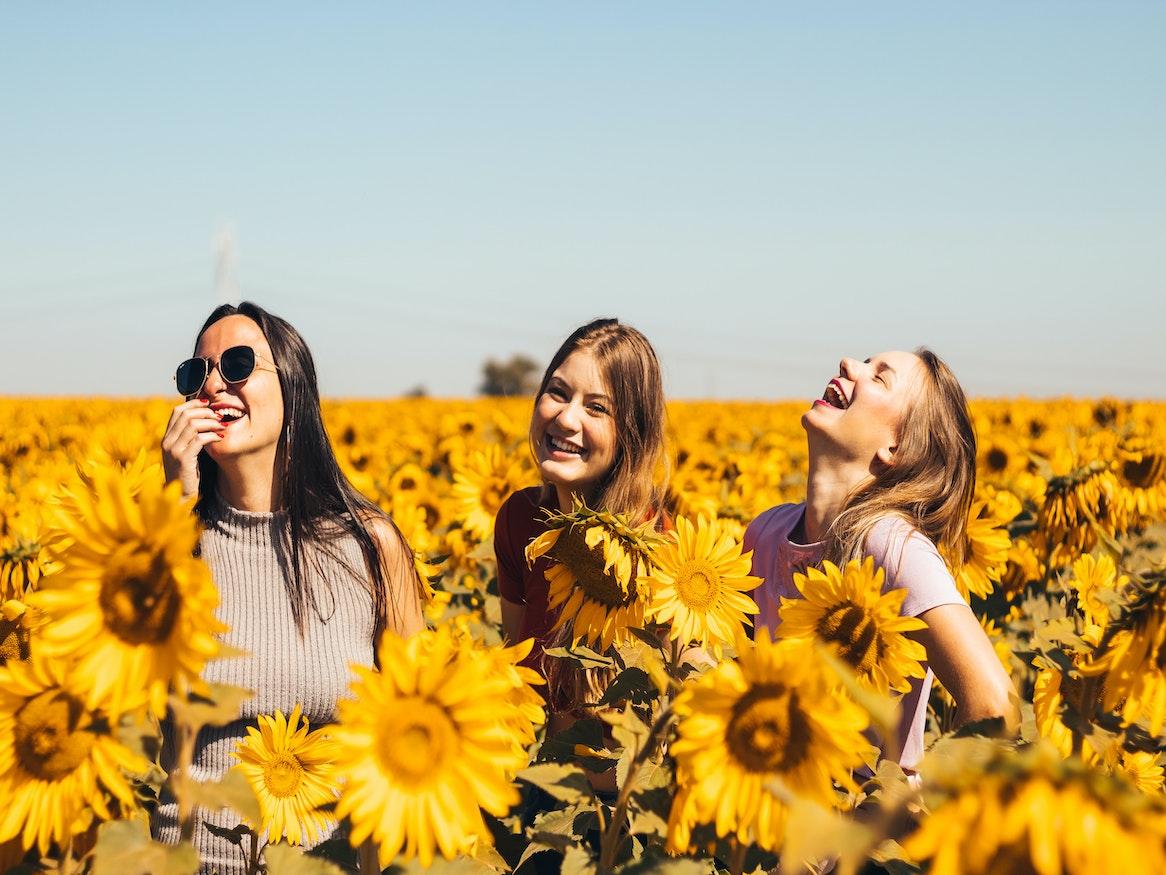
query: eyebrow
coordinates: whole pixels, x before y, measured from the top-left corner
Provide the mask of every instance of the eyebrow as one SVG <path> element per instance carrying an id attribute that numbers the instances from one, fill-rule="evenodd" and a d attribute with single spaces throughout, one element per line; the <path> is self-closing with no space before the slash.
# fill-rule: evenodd
<path id="1" fill-rule="evenodd" d="M 549 388 L 552 384 L 556 383 L 568 389 L 573 389 L 570 383 L 561 377 L 557 373 L 552 375 L 547 384 Z M 586 397 L 591 400 L 601 400 L 611 404 L 611 399 L 606 394 L 600 393 L 587 393 Z"/>
<path id="2" fill-rule="evenodd" d="M 889 371 L 897 377 L 897 371 L 888 363 L 884 361 L 880 361 L 877 365 L 877 371 Z M 869 364 L 873 361 L 871 358 L 867 358 L 864 362 L 865 364 Z"/>

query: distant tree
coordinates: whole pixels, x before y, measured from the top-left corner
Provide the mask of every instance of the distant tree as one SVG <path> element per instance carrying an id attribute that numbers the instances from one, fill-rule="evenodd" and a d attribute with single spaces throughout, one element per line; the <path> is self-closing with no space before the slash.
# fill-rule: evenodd
<path id="1" fill-rule="evenodd" d="M 523 354 L 515 354 L 505 361 L 489 359 L 482 366 L 482 382 L 479 388 L 479 393 L 486 396 L 516 396 L 531 395 L 538 389 L 539 379 L 539 364 Z"/>
<path id="2" fill-rule="evenodd" d="M 405 392 L 403 397 L 410 398 L 425 398 L 429 395 L 427 388 L 422 384 L 418 384 Z"/>

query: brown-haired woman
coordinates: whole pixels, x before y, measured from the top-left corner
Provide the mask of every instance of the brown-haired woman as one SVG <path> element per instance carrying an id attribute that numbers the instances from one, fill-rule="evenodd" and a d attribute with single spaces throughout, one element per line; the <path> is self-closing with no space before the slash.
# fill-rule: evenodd
<path id="1" fill-rule="evenodd" d="M 903 700 L 898 738 L 884 740 L 884 753 L 909 769 L 922 757 L 927 702 L 934 676 L 956 699 L 958 724 L 1001 716 L 1011 729 L 1020 721 L 1014 690 L 983 629 L 958 590 L 939 551 L 958 563 L 967 557 L 966 527 L 975 489 L 976 439 L 964 392 L 949 368 L 929 349 L 912 352 L 887 352 L 862 361 L 842 359 L 838 373 L 801 419 L 807 435 L 809 467 L 806 502 L 773 507 L 754 520 L 746 531 L 744 549 L 753 551 L 753 574 L 765 579 L 754 595 L 760 609 L 758 625 L 776 629 L 781 598 L 801 598 L 792 574 L 827 559 L 840 567 L 850 560 L 870 555 L 886 574 L 884 590 L 906 589 L 901 614 L 922 618 L 928 628 L 912 634 L 926 647 L 929 666 L 925 679 L 915 681 Z"/>
<path id="2" fill-rule="evenodd" d="M 664 397 L 659 363 L 649 341 L 639 331 L 614 319 L 598 319 L 574 330 L 551 359 L 538 389 L 528 437 L 544 485 L 520 490 L 509 497 L 498 512 L 494 534 L 504 633 L 512 643 L 532 637 L 536 644 L 526 662 L 547 676 L 552 732 L 570 722 L 572 709 L 595 694 L 603 679 L 564 669 L 561 660 L 542 658 L 555 619 L 548 608 L 547 556 L 528 565 L 524 550 L 533 539 L 546 530 L 546 511 L 570 511 L 576 496 L 593 508 L 621 514 L 630 520 L 665 526 L 664 502 L 666 469 Z M 566 644 L 571 631 L 568 623 L 557 636 Z"/>

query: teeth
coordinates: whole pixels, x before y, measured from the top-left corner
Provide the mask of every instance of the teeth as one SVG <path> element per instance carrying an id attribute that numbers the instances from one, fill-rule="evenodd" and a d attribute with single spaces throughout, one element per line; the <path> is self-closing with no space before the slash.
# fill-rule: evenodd
<path id="1" fill-rule="evenodd" d="M 220 420 L 236 420 L 242 417 L 243 413 L 242 411 L 235 409 L 226 408 L 218 410 Z"/>
<path id="2" fill-rule="evenodd" d="M 552 436 L 548 436 L 549 442 L 552 448 L 562 451 L 578 454 L 582 454 L 582 448 L 555 438 Z"/>
<path id="3" fill-rule="evenodd" d="M 838 387 L 836 383 L 831 382 L 827 387 L 825 394 L 825 401 L 840 409 L 845 409 L 849 406 L 844 395 Z"/>

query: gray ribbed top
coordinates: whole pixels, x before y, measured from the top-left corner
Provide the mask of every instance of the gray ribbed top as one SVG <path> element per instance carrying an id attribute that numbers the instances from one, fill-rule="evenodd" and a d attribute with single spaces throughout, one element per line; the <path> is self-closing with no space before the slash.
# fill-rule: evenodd
<path id="1" fill-rule="evenodd" d="M 313 728 L 336 718 L 336 700 L 347 694 L 350 664 L 373 665 L 374 609 L 366 578 L 364 557 L 356 540 L 347 534 L 337 539 L 335 549 L 344 562 L 321 556 L 322 579 L 313 581 L 319 611 L 308 611 L 303 635 L 297 630 L 287 589 L 291 562 L 280 542 L 279 531 L 288 524 L 285 512 L 261 513 L 239 511 L 219 499 L 214 522 L 206 527 L 200 541 L 202 557 L 210 568 L 221 598 L 216 617 L 229 626 L 223 642 L 250 654 L 245 657 L 212 661 L 202 675 L 207 681 L 239 686 L 256 692 L 241 708 L 238 720 L 224 727 L 204 729 L 197 738 L 192 777 L 202 782 L 220 779 L 235 762 L 229 755 L 258 715 L 280 710 L 287 716 L 298 702 Z M 232 829 L 239 821 L 228 812 L 201 811 L 194 839 L 202 861 L 200 873 L 245 873 L 241 850 L 207 831 L 202 821 Z M 156 839 L 173 844 L 180 840 L 176 802 L 164 796 L 151 825 Z M 163 768 L 169 768 L 174 750 L 173 726 L 163 720 Z"/>

